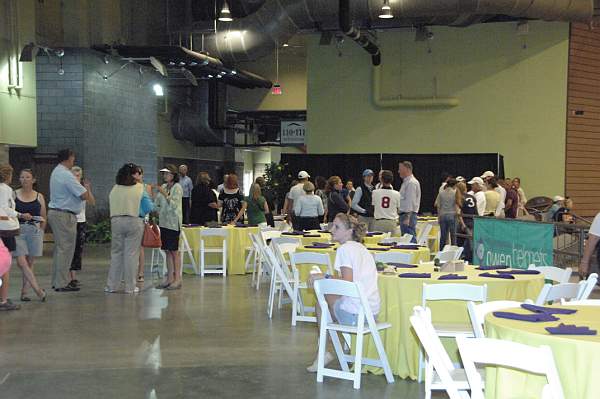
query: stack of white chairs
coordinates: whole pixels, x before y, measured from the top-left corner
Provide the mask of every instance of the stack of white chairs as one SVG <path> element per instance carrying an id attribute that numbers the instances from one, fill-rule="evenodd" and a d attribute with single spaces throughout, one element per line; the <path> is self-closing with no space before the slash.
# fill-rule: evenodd
<path id="1" fill-rule="evenodd" d="M 544 387 L 541 395 L 541 399 L 565 399 L 560 379 L 551 349 L 547 346 L 534 347 L 510 341 L 485 338 L 477 338 L 457 337 L 457 343 L 469 384 L 472 399 L 485 399 L 483 382 L 485 378 L 477 369 L 475 365 L 500 366 L 546 376 L 548 382 Z"/>
<path id="2" fill-rule="evenodd" d="M 422 303 L 422 307 L 426 307 L 428 301 L 438 301 L 443 300 L 483 302 L 487 302 L 487 285 L 477 285 L 454 283 L 448 283 L 446 284 L 423 284 Z M 474 333 L 471 324 L 448 324 L 436 323 L 435 328 L 436 334 L 441 337 L 451 337 L 464 336 L 473 337 Z M 419 380 L 421 382 L 423 359 L 421 352 L 419 360 Z M 426 378 L 425 386 L 426 392 L 430 391 Z M 432 369 L 425 363 L 426 373 Z M 465 302 L 465 313 L 467 311 Z"/>
<path id="3" fill-rule="evenodd" d="M 583 300 L 588 298 L 597 282 L 599 276 L 595 273 L 591 273 L 587 280 L 580 281 L 579 283 L 563 283 L 554 285 L 550 284 L 545 284 L 542 289 L 535 302 L 536 305 L 543 305 L 547 302 L 561 300 Z"/>
<path id="4" fill-rule="evenodd" d="M 221 228 L 207 228 L 200 231 L 200 274 L 202 278 L 206 274 L 220 274 L 226 278 L 228 242 L 228 230 Z M 217 254 L 221 254 L 221 263 L 212 265 L 206 264 L 206 254 L 210 253 Z M 221 238 L 221 246 L 206 246 L 206 238 L 216 238 Z"/>
<path id="5" fill-rule="evenodd" d="M 260 283 L 267 271 L 264 267 L 267 263 L 266 264 L 260 255 L 259 258 L 255 263 L 255 268 L 253 271 L 252 283 L 256 285 L 256 290 L 260 290 Z M 257 244 L 260 244 L 261 248 L 265 247 L 272 240 L 281 237 L 281 231 L 275 230 L 261 230 L 256 237 L 258 240 Z M 255 274 L 256 276 L 256 281 L 255 278 Z"/>
<path id="6" fill-rule="evenodd" d="M 480 304 L 470 301 L 468 302 L 467 307 L 475 338 L 484 338 L 485 336 L 483 329 L 485 318 L 485 316 L 489 313 L 501 310 L 501 309 L 516 308 L 520 307 L 521 302 L 505 300 L 500 300 L 496 301 L 486 302 Z"/>
<path id="7" fill-rule="evenodd" d="M 534 264 L 530 264 L 528 268 L 530 270 L 535 270 L 540 271 L 544 278 L 560 284 L 564 283 L 568 283 L 572 273 L 572 269 L 570 267 L 565 269 L 553 266 L 535 266 Z"/>
<path id="8" fill-rule="evenodd" d="M 426 374 L 426 386 L 425 399 L 431 399 L 431 390 L 445 390 L 450 399 L 469 399 L 469 395 L 467 391 L 470 387 L 464 370 L 455 367 L 444 347 L 431 322 L 431 313 L 429 308 L 418 306 L 413 308 L 413 315 L 409 318 L 428 360 L 428 365 L 430 365 L 430 369 Z"/>
<path id="9" fill-rule="evenodd" d="M 319 331 L 319 341 L 318 360 L 317 381 L 322 382 L 324 376 L 352 380 L 354 389 L 360 389 L 362 364 L 383 368 L 388 383 L 394 383 L 394 378 L 387 357 L 379 331 L 392 327 L 390 323 L 376 322 L 370 308 L 369 303 L 358 283 L 337 279 L 322 279 L 316 281 L 314 286 L 321 312 L 322 319 Z M 339 295 L 360 300 L 360 307 L 356 326 L 334 323 L 326 300 L 324 295 Z M 326 368 L 324 363 L 326 348 L 326 342 L 327 334 L 329 334 L 342 370 Z M 366 334 L 371 334 L 380 359 L 363 358 L 363 347 L 364 339 Z M 355 355 L 345 354 L 338 333 L 356 335 Z M 354 363 L 354 371 L 350 371 L 349 363 Z"/>
<path id="10" fill-rule="evenodd" d="M 397 263 L 401 263 L 410 264 L 412 263 L 413 255 L 410 253 L 395 251 L 391 251 L 387 252 L 381 252 L 373 253 L 373 257 L 376 263 L 378 262 L 385 263 L 390 263 L 388 262 Z"/>
<path id="11" fill-rule="evenodd" d="M 302 300 L 301 290 L 308 290 L 308 286 L 306 281 L 301 281 L 300 273 L 297 266 L 303 264 L 326 267 L 329 274 L 333 276 L 333 267 L 332 267 L 329 255 L 321 253 L 311 252 L 293 252 L 289 254 L 293 277 L 294 284 L 293 285 L 294 293 L 292 298 L 292 326 L 296 325 L 297 321 L 316 322 L 316 316 L 308 316 L 307 313 L 315 313 L 315 308 L 313 307 L 305 306 Z"/>
<path id="12" fill-rule="evenodd" d="M 294 279 L 291 267 L 284 256 L 289 255 L 295 251 L 299 245 L 298 243 L 289 243 L 277 244 L 272 242 L 271 246 L 279 267 L 278 274 L 272 269 L 268 303 L 268 314 L 270 319 L 272 317 L 275 295 L 279 292 L 278 310 L 282 304 L 284 287 L 283 280 L 284 277 L 290 286 L 295 285 L 299 282 Z M 287 292 L 290 301 L 292 301 L 294 296 L 294 291 L 292 288 L 292 292 Z"/>
<path id="13" fill-rule="evenodd" d="M 288 278 L 288 273 L 284 271 L 272 248 L 266 245 L 263 249 L 263 257 L 271 270 L 272 275 L 275 276 L 271 281 L 275 280 L 280 285 L 282 290 L 285 290 L 287 294 L 292 299 L 295 291 L 292 285 L 294 282 Z M 270 289 L 267 313 L 270 319 L 272 318 L 272 314 L 274 298 L 274 283 L 272 283 L 272 291 Z"/>

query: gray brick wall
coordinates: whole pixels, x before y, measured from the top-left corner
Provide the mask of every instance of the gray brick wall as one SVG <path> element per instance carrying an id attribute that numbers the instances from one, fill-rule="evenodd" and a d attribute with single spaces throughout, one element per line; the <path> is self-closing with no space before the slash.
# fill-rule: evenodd
<path id="1" fill-rule="evenodd" d="M 63 61 L 64 76 L 58 74 L 58 58 L 40 54 L 37 58 L 38 145 L 36 153 L 51 153 L 68 146 L 76 151 L 76 163 L 84 169 L 84 173 L 92 182 L 97 202 L 96 209 L 90 209 L 90 216 L 106 213 L 108 208 L 108 194 L 113 185 L 117 169 L 128 161 L 143 166 L 147 182 L 156 182 L 157 164 L 157 124 L 156 101 L 150 83 L 153 77 L 149 70 L 140 76 L 138 64 L 129 65 L 105 81 L 101 75 L 109 75 L 123 65 L 123 61 L 111 58 L 109 64 L 105 64 L 103 54 L 87 49 L 66 49 Z"/>

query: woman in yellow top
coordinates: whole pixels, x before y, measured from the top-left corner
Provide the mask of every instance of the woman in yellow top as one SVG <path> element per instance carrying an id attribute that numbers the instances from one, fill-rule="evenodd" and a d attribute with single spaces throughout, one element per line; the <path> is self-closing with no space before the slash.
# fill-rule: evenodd
<path id="1" fill-rule="evenodd" d="M 500 202 L 501 198 L 499 193 L 495 189 L 498 185 L 495 178 L 492 177 L 487 183 L 487 190 L 484 192 L 486 200 L 486 204 L 484 214 L 484 216 L 496 216 L 496 211 Z"/>

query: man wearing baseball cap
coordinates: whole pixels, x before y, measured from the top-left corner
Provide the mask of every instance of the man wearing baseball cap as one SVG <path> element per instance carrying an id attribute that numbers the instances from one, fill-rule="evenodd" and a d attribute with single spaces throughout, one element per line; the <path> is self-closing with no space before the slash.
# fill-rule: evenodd
<path id="1" fill-rule="evenodd" d="M 556 213 L 560 208 L 564 207 L 563 202 L 565 198 L 559 195 L 557 195 L 553 197 L 553 205 L 549 208 L 547 213 L 545 216 L 545 221 L 549 222 L 553 222 L 555 218 L 554 217 Z"/>
<path id="2" fill-rule="evenodd" d="M 363 182 L 357 187 L 353 197 L 351 206 L 352 210 L 358 213 L 358 217 L 359 221 L 366 224 L 369 231 L 372 231 L 373 218 L 372 192 L 374 188 L 372 184 L 374 173 L 372 169 L 365 169 L 362 174 Z"/>
<path id="3" fill-rule="evenodd" d="M 497 186 L 492 189 L 499 194 L 500 198 L 497 206 L 495 212 L 494 210 L 494 215 L 501 218 L 505 217 L 505 209 L 506 197 L 507 193 L 504 187 L 495 176 L 493 172 L 488 170 L 483 173 L 481 177 L 488 186 L 494 178 L 496 181 Z M 483 191 L 487 191 L 490 187 L 486 187 Z"/>
<path id="4" fill-rule="evenodd" d="M 295 216 L 293 213 L 294 203 L 300 196 L 305 195 L 304 189 L 304 185 L 308 180 L 310 176 L 306 171 L 300 171 L 297 176 L 298 178 L 298 183 L 291 188 L 287 196 L 287 206 L 284 213 L 287 213 L 287 220 L 292 223 L 294 230 L 300 229 Z"/>
<path id="5" fill-rule="evenodd" d="M 485 187 L 485 183 L 481 177 L 474 177 L 467 183 L 471 185 L 471 192 L 468 193 L 471 194 L 476 198 L 477 204 L 477 213 L 479 216 L 483 216 L 485 212 L 486 204 L 486 198 L 483 189 Z"/>

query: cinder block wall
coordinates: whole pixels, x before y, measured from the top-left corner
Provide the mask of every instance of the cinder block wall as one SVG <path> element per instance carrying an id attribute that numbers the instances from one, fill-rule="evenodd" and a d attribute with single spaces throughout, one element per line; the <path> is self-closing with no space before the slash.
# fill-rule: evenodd
<path id="1" fill-rule="evenodd" d="M 36 153 L 54 153 L 61 148 L 70 147 L 76 151 L 76 163 L 84 169 L 84 174 L 91 180 L 97 201 L 96 209 L 91 209 L 87 216 L 107 215 L 108 203 L 108 194 L 114 183 L 117 170 L 125 163 L 132 162 L 144 167 L 146 181 L 155 183 L 157 172 L 157 115 L 156 98 L 152 90 L 152 84 L 157 76 L 147 68 L 141 74 L 139 65 L 131 63 L 116 73 L 125 62 L 110 57 L 107 65 L 103 54 L 87 49 L 66 49 L 62 67 L 66 73 L 58 75 L 59 61 L 57 57 L 39 54 L 37 58 L 38 144 Z M 102 76 L 110 76 L 107 80 Z"/>

